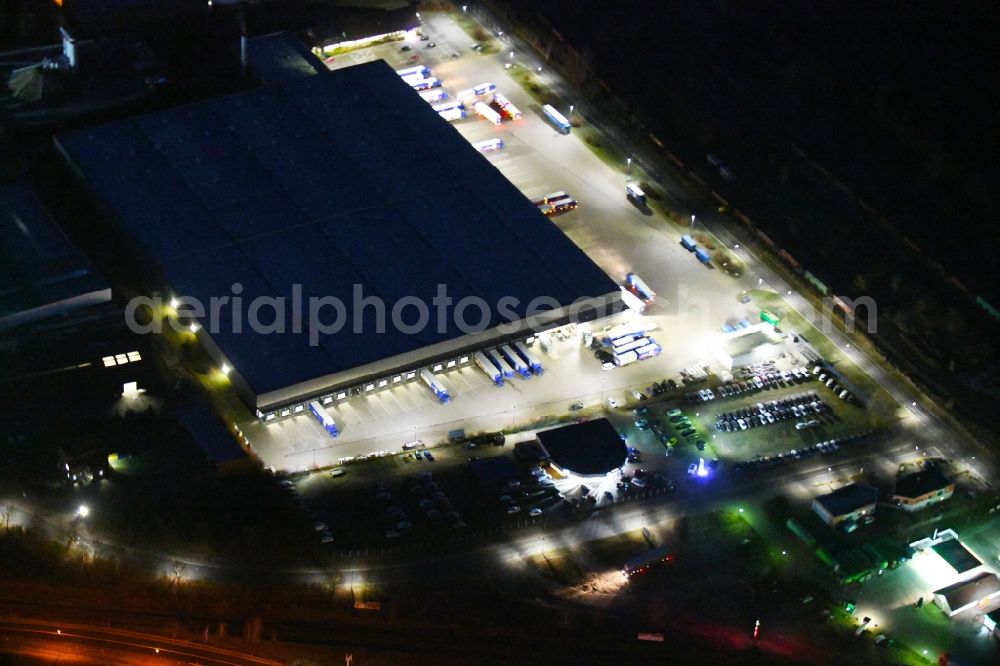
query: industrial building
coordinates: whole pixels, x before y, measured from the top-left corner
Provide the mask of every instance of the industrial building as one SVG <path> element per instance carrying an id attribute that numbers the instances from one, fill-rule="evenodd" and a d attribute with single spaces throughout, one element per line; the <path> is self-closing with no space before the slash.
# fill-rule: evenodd
<path id="1" fill-rule="evenodd" d="M 987 606 L 1000 597 L 1000 580 L 994 573 L 984 572 L 970 579 L 963 580 L 934 592 L 934 601 L 950 618 L 966 610 Z"/>
<path id="2" fill-rule="evenodd" d="M 812 503 L 813 511 L 828 525 L 835 526 L 848 521 L 856 521 L 864 516 L 873 514 L 879 494 L 878 489 L 864 484 L 853 483 L 842 487 L 830 493 L 815 498 Z"/>
<path id="3" fill-rule="evenodd" d="M 147 287 L 179 299 L 195 299 L 207 309 L 212 299 L 228 299 L 221 316 L 200 318 L 196 334 L 251 409 L 266 422 L 303 412 L 310 400 L 330 404 L 411 381 L 439 382 L 436 374 L 472 363 L 475 351 L 510 341 L 531 344 L 536 331 L 575 319 L 586 322 L 622 310 L 618 286 L 381 60 L 312 76 L 278 77 L 271 85 L 65 134 L 57 138 L 57 147 L 101 209 L 129 240 L 127 249 L 148 265 Z M 358 307 L 358 294 L 382 300 L 387 311 L 412 299 L 431 305 L 443 285 L 455 306 L 449 317 L 434 317 L 417 331 L 389 324 L 381 331 L 377 307 Z M 313 299 L 335 299 L 346 306 L 350 321 L 336 333 L 319 334 L 306 318 Z M 271 300 L 257 321 L 273 324 L 271 332 L 254 331 L 242 315 L 237 324 L 229 314 L 262 300 Z M 473 331 L 456 323 L 459 304 L 480 299 L 487 311 L 472 307 L 465 321 L 490 323 Z M 539 297 L 549 299 L 537 321 L 528 320 Z M 414 322 L 414 309 L 401 311 L 408 326 Z M 330 307 L 320 317 L 325 324 L 337 315 Z M 589 300 L 584 308 L 570 308 L 581 298 Z"/>
<path id="4" fill-rule="evenodd" d="M 761 323 L 747 329 L 741 330 L 727 337 L 717 352 L 717 359 L 725 370 L 730 370 L 771 360 L 781 355 L 785 350 L 781 336 L 774 331 L 774 327 L 766 323 Z"/>
<path id="5" fill-rule="evenodd" d="M 625 465 L 628 447 L 608 419 L 600 418 L 595 420 L 572 424 L 549 430 L 542 431 L 537 434 L 537 443 L 541 447 L 550 463 L 562 473 L 569 473 L 581 477 L 593 477 L 602 476 Z"/>
<path id="6" fill-rule="evenodd" d="M 957 538 L 948 538 L 930 546 L 930 550 L 947 563 L 954 572 L 960 576 L 968 578 L 979 571 L 983 564 L 981 560 L 973 553 Z"/>
<path id="7" fill-rule="evenodd" d="M 928 468 L 901 477 L 896 481 L 893 500 L 902 510 L 913 512 L 935 503 L 943 501 L 953 496 L 955 484 L 935 468 Z"/>

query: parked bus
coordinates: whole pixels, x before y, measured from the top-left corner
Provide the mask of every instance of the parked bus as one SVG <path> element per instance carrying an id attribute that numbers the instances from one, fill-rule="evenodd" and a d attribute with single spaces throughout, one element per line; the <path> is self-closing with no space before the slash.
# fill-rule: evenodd
<path id="1" fill-rule="evenodd" d="M 479 96 L 487 94 L 496 90 L 496 86 L 492 83 L 486 82 L 473 87 L 472 90 L 474 95 Z"/>
<path id="2" fill-rule="evenodd" d="M 650 339 L 648 344 L 635 350 L 639 360 L 643 360 L 654 357 L 660 354 L 662 350 L 660 346 L 651 340 Z"/>
<path id="3" fill-rule="evenodd" d="M 472 147 L 480 152 L 485 153 L 501 150 L 506 146 L 500 138 L 494 138 L 472 144 Z"/>
<path id="4" fill-rule="evenodd" d="M 413 73 L 400 77 L 403 81 L 410 85 L 425 80 L 426 77 L 422 74 L 418 73 Z"/>
<path id="5" fill-rule="evenodd" d="M 478 115 L 489 121 L 495 125 L 502 125 L 502 117 L 495 111 L 483 102 L 475 102 L 474 109 Z"/>
<path id="6" fill-rule="evenodd" d="M 646 337 L 640 337 L 626 344 L 614 348 L 614 353 L 621 354 L 630 351 L 637 350 L 649 344 L 650 343 L 650 339 Z"/>
<path id="7" fill-rule="evenodd" d="M 633 272 L 629 272 L 626 276 L 626 284 L 631 292 L 648 304 L 654 301 L 656 295 L 637 274 Z"/>
<path id="8" fill-rule="evenodd" d="M 452 122 L 466 118 L 466 111 L 460 107 L 455 107 L 438 111 L 439 116 L 447 121 Z"/>
<path id="9" fill-rule="evenodd" d="M 552 214 L 574 209 L 578 207 L 578 202 L 570 197 L 567 196 L 560 199 L 557 199 L 550 201 L 546 204 L 551 210 L 545 214 Z M 544 214 L 546 211 L 542 210 Z"/>
<path id="10" fill-rule="evenodd" d="M 643 336 L 636 334 L 631 334 L 622 336 L 611 341 L 611 346 L 616 350 L 632 342 L 638 338 Z"/>
<path id="11" fill-rule="evenodd" d="M 414 74 L 418 74 L 422 77 L 430 77 L 431 71 L 429 67 L 421 65 L 417 65 L 412 67 L 396 70 L 396 74 L 402 77 Z"/>
<path id="12" fill-rule="evenodd" d="M 432 109 L 438 112 L 446 111 L 457 108 L 465 110 L 464 104 L 460 101 L 451 101 L 443 103 L 432 105 Z"/>
<path id="13" fill-rule="evenodd" d="M 331 437 L 336 437 L 340 434 L 338 428 L 334 420 L 326 411 L 318 401 L 311 401 L 308 405 L 311 412 Z"/>
<path id="14" fill-rule="evenodd" d="M 432 77 L 413 82 L 408 81 L 413 89 L 420 91 L 423 90 L 440 87 L 442 83 L 439 79 Z"/>
<path id="15" fill-rule="evenodd" d="M 621 367 L 630 364 L 639 360 L 636 351 L 628 351 L 620 354 L 615 352 L 614 357 L 614 361 L 615 365 Z"/>
<path id="16" fill-rule="evenodd" d="M 550 105 L 544 105 L 542 108 L 543 112 L 560 132 L 564 134 L 569 134 L 571 130 L 571 124 L 563 115 Z"/>
<path id="17" fill-rule="evenodd" d="M 449 96 L 447 92 L 442 88 L 436 88 L 429 90 L 419 92 L 420 97 L 429 103 L 432 103 L 447 100 Z"/>
<path id="18" fill-rule="evenodd" d="M 506 115 L 512 120 L 520 120 L 522 115 L 518 108 L 511 103 L 502 93 L 498 92 L 494 94 L 493 103 Z"/>

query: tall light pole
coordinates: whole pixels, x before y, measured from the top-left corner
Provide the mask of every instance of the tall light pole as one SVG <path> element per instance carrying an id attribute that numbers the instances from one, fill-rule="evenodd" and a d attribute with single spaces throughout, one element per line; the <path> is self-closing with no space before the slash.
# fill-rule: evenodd
<path id="1" fill-rule="evenodd" d="M 627 161 L 627 173 L 631 175 L 632 169 L 632 158 L 628 156 Z"/>
<path id="2" fill-rule="evenodd" d="M 569 105 L 570 113 L 570 121 L 572 122 L 574 118 L 574 114 L 575 106 L 572 104 Z"/>
<path id="3" fill-rule="evenodd" d="M 696 216 L 695 214 L 691 214 L 690 220 L 691 220 L 690 224 L 690 228 L 693 230 L 695 226 L 696 220 Z"/>

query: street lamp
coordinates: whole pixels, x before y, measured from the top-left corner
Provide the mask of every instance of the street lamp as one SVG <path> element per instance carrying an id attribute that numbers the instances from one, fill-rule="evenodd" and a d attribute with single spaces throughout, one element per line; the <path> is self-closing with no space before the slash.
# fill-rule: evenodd
<path id="1" fill-rule="evenodd" d="M 631 174 L 632 161 L 632 157 L 628 157 L 627 160 L 627 173 Z"/>
<path id="2" fill-rule="evenodd" d="M 570 115 L 570 121 L 572 122 L 574 118 L 574 113 L 575 107 L 573 104 L 569 105 Z"/>
<path id="3" fill-rule="evenodd" d="M 462 11 L 465 12 L 467 11 L 467 5 L 462 4 Z"/>
<path id="4" fill-rule="evenodd" d="M 79 518 L 85 518 L 89 515 L 90 511 L 89 507 L 85 505 L 81 504 L 78 508 L 76 513 Z"/>
<path id="5" fill-rule="evenodd" d="M 515 53 L 512 49 L 509 53 L 509 57 L 512 61 L 513 60 Z"/>
<path id="6" fill-rule="evenodd" d="M 694 229 L 696 221 L 696 216 L 695 214 L 691 214 L 690 219 L 690 226 L 692 230 Z"/>

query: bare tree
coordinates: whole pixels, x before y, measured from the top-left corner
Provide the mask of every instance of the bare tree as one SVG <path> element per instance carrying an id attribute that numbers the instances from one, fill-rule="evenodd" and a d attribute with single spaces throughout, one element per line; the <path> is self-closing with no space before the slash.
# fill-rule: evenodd
<path id="1" fill-rule="evenodd" d="M 175 559 L 171 564 L 168 574 L 168 579 L 172 588 L 178 587 L 183 580 L 187 564 Z"/>
<path id="2" fill-rule="evenodd" d="M 14 504 L 8 504 L 3 507 L 2 512 L 2 517 L 4 522 L 5 530 L 9 531 L 10 527 L 10 523 L 12 519 L 15 509 Z"/>

